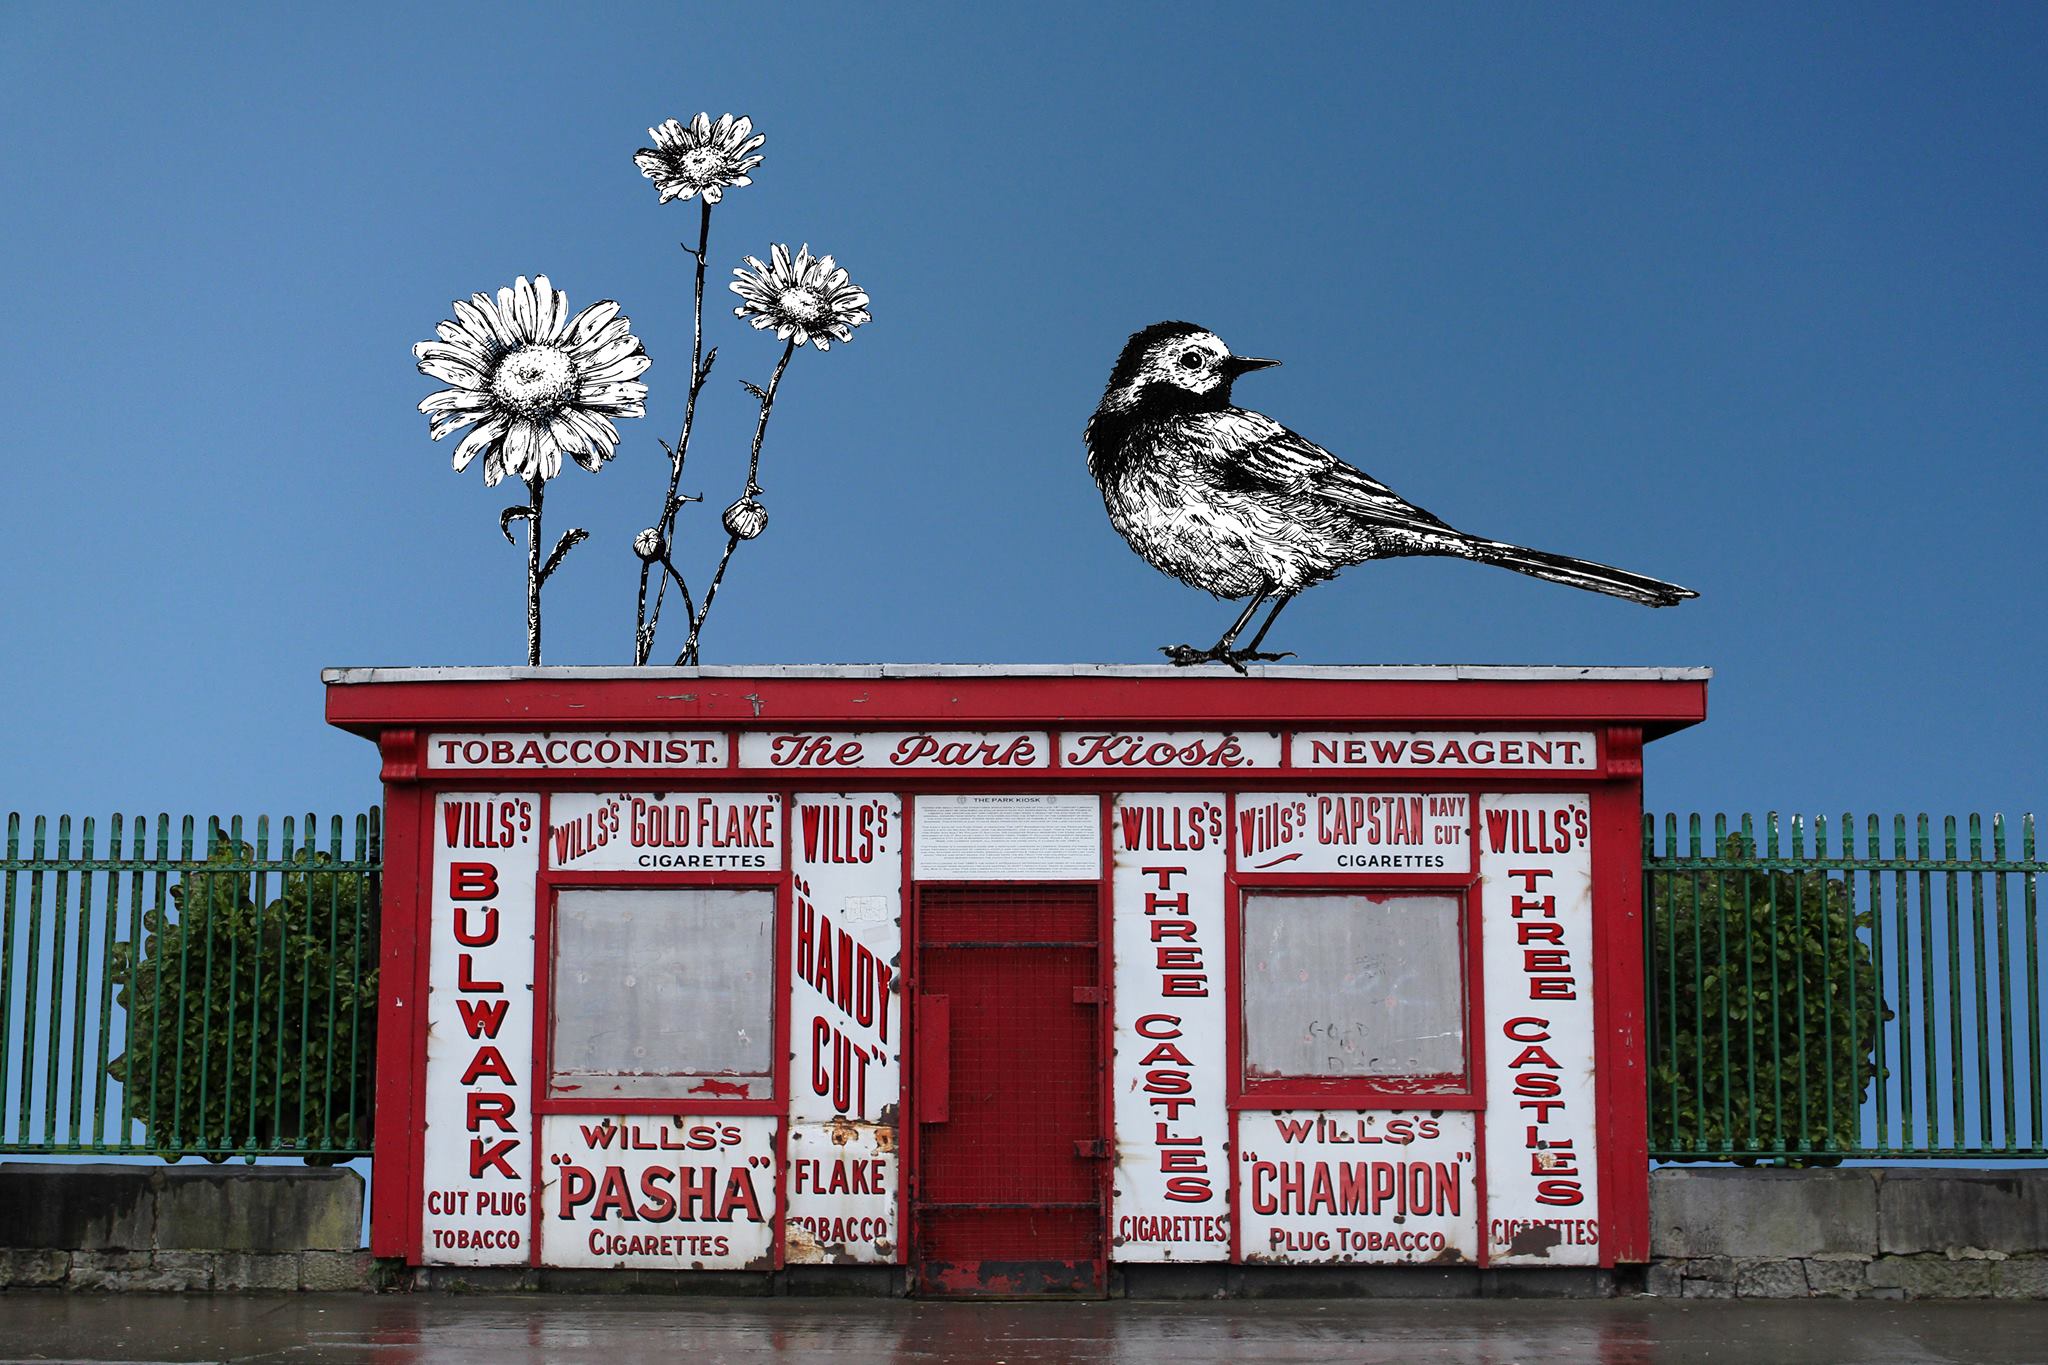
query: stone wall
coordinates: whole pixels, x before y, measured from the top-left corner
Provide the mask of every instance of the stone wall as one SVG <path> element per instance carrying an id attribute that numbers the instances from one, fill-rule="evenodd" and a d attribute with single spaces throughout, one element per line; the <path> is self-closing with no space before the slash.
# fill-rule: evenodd
<path id="1" fill-rule="evenodd" d="M 1687 1297 L 2048 1298 L 2048 1171 L 1870 1168 L 1819 1170 L 1665 1168 L 1651 1174 L 1653 1264 L 1646 1271 L 1650 1294 Z M 0 1164 L 0 1288 L 191 1291 L 368 1290 L 383 1282 L 406 1288 L 627 1289 L 611 1272 L 508 1272 L 500 1285 L 486 1271 L 390 1271 L 386 1280 L 359 1245 L 364 1183 L 352 1170 L 297 1167 L 4 1164 Z M 1556 1271 L 1511 1284 L 1481 1283 L 1476 1272 L 1404 1274 L 1384 1268 L 1375 1275 L 1325 1276 L 1276 1271 L 1271 1285 L 1201 1284 L 1202 1295 L 1260 1292 L 1384 1296 L 1625 1292 L 1633 1275 L 1565 1282 Z M 780 1286 L 781 1292 L 901 1293 L 900 1276 L 884 1276 L 869 1285 Z M 661 1284 L 726 1292 L 775 1292 L 770 1276 L 741 1288 L 727 1276 Z M 1172 1282 L 1121 1284 L 1133 1297 L 1176 1296 L 1190 1287 Z"/>
<path id="2" fill-rule="evenodd" d="M 1651 1177 L 1652 1254 L 1647 1287 L 1652 1294 L 1689 1297 L 2015 1298 L 2048 1299 L 2048 1170 L 1975 1170 L 1868 1167 L 1805 1170 L 1660 1168 Z"/>
<path id="3" fill-rule="evenodd" d="M 362 1290 L 371 1286 L 372 1262 L 360 1245 L 364 1186 L 353 1170 L 277 1166 L 0 1163 L 0 1287 L 162 1291 L 302 1291 Z"/>

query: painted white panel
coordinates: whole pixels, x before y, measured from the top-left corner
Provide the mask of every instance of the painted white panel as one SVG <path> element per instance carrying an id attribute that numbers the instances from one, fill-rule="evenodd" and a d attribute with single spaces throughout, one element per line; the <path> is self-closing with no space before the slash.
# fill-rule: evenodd
<path id="1" fill-rule="evenodd" d="M 791 921 L 791 1048 L 785 1257 L 790 1263 L 896 1264 L 904 1258 L 896 1224 L 902 1057 L 902 807 L 897 795 L 882 793 L 796 796 L 790 819 L 793 901 Z"/>
<path id="2" fill-rule="evenodd" d="M 428 934 L 429 976 L 422 1174 L 422 1259 L 429 1264 L 486 1265 L 527 1263 L 533 1143 L 533 988 L 535 901 L 539 843 L 539 797 L 533 793 L 441 794 L 436 803 Z"/>
<path id="3" fill-rule="evenodd" d="M 1486 795 L 1480 801 L 1481 877 L 1487 1113 L 1487 1246 L 1495 1264 L 1586 1265 L 1599 1263 L 1597 1112 L 1594 1066 L 1593 953 L 1589 798 L 1575 795 Z"/>
<path id="4" fill-rule="evenodd" d="M 1457 732 L 1357 731 L 1353 732 L 1296 732 L 1291 739 L 1292 761 L 1295 768 L 1387 770 L 1440 769 L 1518 771 L 1590 771 L 1597 766 L 1597 749 L 1591 732 Z"/>
<path id="5" fill-rule="evenodd" d="M 1094 879 L 1100 876 L 1101 852 L 1100 799 L 1092 795 L 960 794 L 917 796 L 913 852 L 914 872 L 918 880 L 1049 880 Z"/>
<path id="6" fill-rule="evenodd" d="M 1393 871 L 1460 872 L 1469 870 L 1470 799 L 1465 794 L 1376 792 L 1368 793 L 1241 793 L 1236 803 L 1236 864 L 1239 871 L 1302 873 L 1348 873 Z"/>
<path id="7" fill-rule="evenodd" d="M 720 731 L 633 731 L 459 732 L 429 734 L 426 751 L 426 767 L 438 771 L 551 770 L 603 770 L 654 771 L 726 767 L 729 751 L 728 737 Z"/>
<path id="8" fill-rule="evenodd" d="M 792 1125 L 788 1153 L 788 1210 L 785 1219 L 785 1259 L 790 1264 L 901 1264 L 904 1258 L 896 1225 L 898 1169 L 895 1126 L 848 1122 Z"/>
<path id="9" fill-rule="evenodd" d="M 542 1264 L 561 1267 L 651 1269 L 770 1269 L 775 1210 L 775 1141 L 779 1120 L 772 1116 L 549 1115 L 543 1123 L 546 1159 L 540 1188 Z"/>
<path id="10" fill-rule="evenodd" d="M 546 851 L 551 869 L 583 871 L 641 871 L 774 870 L 781 865 L 782 798 L 772 793 L 562 792 L 552 798 Z"/>
<path id="11" fill-rule="evenodd" d="M 739 762 L 746 769 L 916 770 L 1004 771 L 1049 767 L 1051 751 L 1049 734 L 1041 731 L 750 731 L 740 735 Z"/>
<path id="12" fill-rule="evenodd" d="M 1310 1263 L 1469 1263 L 1476 1260 L 1479 1234 L 1473 1114 L 1469 1111 L 1300 1110 L 1241 1112 L 1238 1117 L 1239 1170 L 1238 1197 L 1243 1228 L 1242 1251 L 1246 1262 Z"/>
<path id="13" fill-rule="evenodd" d="M 1067 767 L 1114 770 L 1278 768 L 1282 744 L 1278 732 L 1110 731 L 1067 731 L 1060 734 L 1061 763 Z"/>
<path id="14" fill-rule="evenodd" d="M 1230 1252 L 1224 887 L 1227 808 L 1222 794 L 1146 794 L 1120 795 L 1112 812 L 1114 991 L 1113 1115 L 1115 1124 L 1111 1258 L 1127 1262 L 1227 1261 Z"/>

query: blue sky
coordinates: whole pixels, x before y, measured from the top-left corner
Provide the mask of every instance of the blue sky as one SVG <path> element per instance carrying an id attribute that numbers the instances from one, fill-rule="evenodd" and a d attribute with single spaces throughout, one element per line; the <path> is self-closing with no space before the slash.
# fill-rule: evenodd
<path id="1" fill-rule="evenodd" d="M 777 240 L 832 251 L 875 300 L 856 342 L 793 365 L 763 456 L 772 527 L 737 559 L 706 637 L 706 662 L 1156 660 L 1160 643 L 1213 640 L 1232 610 L 1151 571 L 1110 531 L 1078 437 L 1124 335 L 1161 317 L 1203 322 L 1241 351 L 1285 360 L 1237 392 L 1459 526 L 1686 582 L 1702 599 L 1658 613 L 1463 563 L 1365 565 L 1290 607 L 1274 639 L 1307 662 L 1707 663 L 1718 669 L 1709 724 L 1651 750 L 1649 802 L 1659 809 L 2032 809 L 2041 793 L 2044 497 L 2048 11 L 2027 6 L 1258 6 L 1177 3 L 1113 6 L 89 7 L 13 4 L 0 22 L 0 247 L 14 269 L 0 362 L 9 381 L 0 806 L 45 812 L 351 810 L 376 797 L 372 749 L 321 723 L 322 665 L 515 663 L 523 654 L 522 558 L 496 531 L 504 497 L 428 441 L 410 349 L 464 295 L 543 270 L 580 305 L 621 299 L 653 358 L 649 412 L 601 475 L 570 469 L 549 491 L 549 527 L 592 530 L 547 591 L 548 662 L 628 662 L 635 567 L 626 542 L 656 511 L 687 372 L 690 207 L 660 206 L 629 158 L 657 119 L 741 111 L 768 135 L 763 168 L 717 212 L 711 251 L 719 273 Z M 722 507 L 742 481 L 750 406 L 736 379 L 765 379 L 776 346 L 733 321 L 720 288 L 711 338 L 722 346 L 684 486 Z M 715 556 L 714 512 L 688 511 L 682 554 L 700 579 Z"/>

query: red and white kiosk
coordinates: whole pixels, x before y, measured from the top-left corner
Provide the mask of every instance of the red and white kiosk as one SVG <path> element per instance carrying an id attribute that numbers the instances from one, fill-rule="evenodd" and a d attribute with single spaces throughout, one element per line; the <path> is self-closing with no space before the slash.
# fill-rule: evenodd
<path id="1" fill-rule="evenodd" d="M 900 1267 L 916 1293 L 1103 1293 L 1169 1266 L 1605 1267 L 1648 1259 L 1639 820 L 1643 743 L 1705 718 L 1706 669 L 1266 666 L 1249 677 L 1148 667 L 865 666 L 669 669 L 341 669 L 326 673 L 328 720 L 378 742 L 387 802 L 372 1250 L 415 1265 L 768 1272 L 799 1266 Z"/>

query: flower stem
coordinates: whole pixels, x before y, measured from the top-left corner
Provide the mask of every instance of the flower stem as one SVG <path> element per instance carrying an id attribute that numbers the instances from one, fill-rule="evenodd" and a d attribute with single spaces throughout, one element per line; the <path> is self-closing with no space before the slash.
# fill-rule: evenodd
<path id="1" fill-rule="evenodd" d="M 529 532 L 527 614 L 528 662 L 531 667 L 541 663 L 541 523 L 545 478 L 536 476 L 527 480 L 532 514 L 527 523 Z"/>
<path id="2" fill-rule="evenodd" d="M 793 338 L 786 344 L 784 352 L 778 361 L 761 400 L 760 413 L 752 443 L 746 496 L 753 497 L 764 491 L 758 484 L 758 469 L 765 431 L 779 383 L 794 353 L 797 343 Z"/>
<path id="3" fill-rule="evenodd" d="M 644 559 L 641 563 L 636 609 L 634 660 L 636 665 L 644 664 L 651 641 L 651 633 L 647 628 L 647 587 L 652 565 Z"/>
<path id="4" fill-rule="evenodd" d="M 681 431 L 674 446 L 663 513 L 658 525 L 664 547 L 673 545 L 673 526 L 679 509 L 677 495 L 690 440 L 696 403 L 709 373 L 703 362 L 703 304 L 706 281 L 708 240 L 712 205 L 706 201 L 700 203 L 700 227 L 698 241 L 694 250 L 693 339 L 690 379 Z M 636 665 L 644 665 L 650 654 L 667 586 L 666 574 L 658 581 L 651 617 L 645 614 L 645 593 L 650 567 L 643 561 L 641 576 L 642 613 L 636 622 Z"/>
<path id="5" fill-rule="evenodd" d="M 751 447 L 748 481 L 743 497 L 751 498 L 765 491 L 758 485 L 758 469 L 765 432 L 779 385 L 796 348 L 796 342 L 792 339 L 787 344 L 760 399 L 760 411 Z M 707 588 L 699 611 L 692 617 L 690 631 L 676 664 L 694 666 L 700 663 L 699 641 L 702 630 L 740 537 L 730 534 L 713 577 Z"/>

